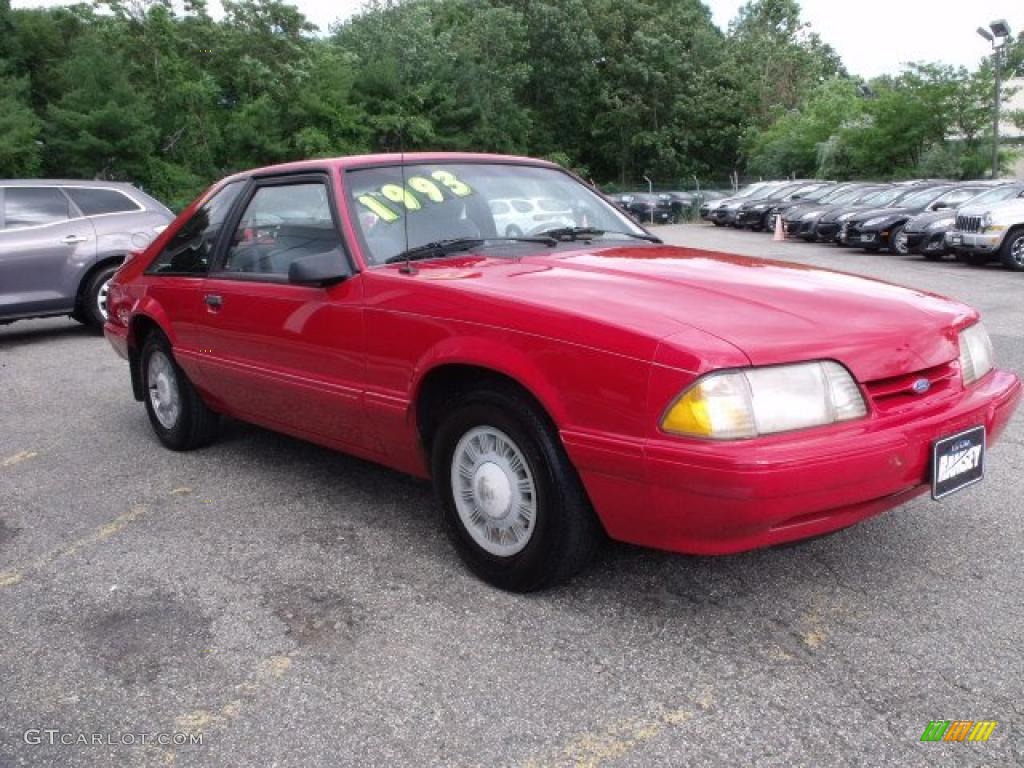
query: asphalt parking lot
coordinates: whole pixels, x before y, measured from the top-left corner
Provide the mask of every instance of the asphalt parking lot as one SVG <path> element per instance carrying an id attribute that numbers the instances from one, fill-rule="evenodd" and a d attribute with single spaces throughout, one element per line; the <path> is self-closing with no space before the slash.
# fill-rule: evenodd
<path id="1" fill-rule="evenodd" d="M 987 480 L 938 504 L 925 498 L 828 538 L 723 559 L 683 557 L 609 544 L 589 570 L 564 588 L 526 597 L 497 592 L 463 571 L 439 528 L 429 486 L 376 466 L 239 423 L 228 423 L 219 442 L 200 452 L 174 455 L 160 447 L 129 390 L 127 368 L 103 341 L 68 319 L 0 326 L 0 766 L 703 766 L 999 766 L 1024 764 L 1022 543 L 1024 539 L 1024 420 L 1020 413 L 988 457 Z M 966 300 L 983 311 L 1002 367 L 1024 371 L 1023 274 L 773 241 L 768 235 L 684 225 L 658 230 L 670 242 L 843 269 Z M 999 721 L 988 743 L 920 743 L 923 729 L 933 719 Z M 156 734 L 202 735 L 202 744 L 155 744 Z M 104 743 L 61 745 L 82 735 Z"/>

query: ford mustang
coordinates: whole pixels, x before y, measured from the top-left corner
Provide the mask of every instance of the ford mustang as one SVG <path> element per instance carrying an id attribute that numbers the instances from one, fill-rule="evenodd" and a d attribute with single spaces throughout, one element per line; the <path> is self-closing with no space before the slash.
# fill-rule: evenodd
<path id="1" fill-rule="evenodd" d="M 1007 423 L 1022 394 L 1018 376 L 994 367 L 991 342 L 975 310 L 954 301 L 889 284 L 802 266 L 664 245 L 576 177 L 552 164 L 532 159 L 466 154 L 407 154 L 317 160 L 254 170 L 223 179 L 192 204 L 155 242 L 123 264 L 110 285 L 106 338 L 129 363 L 131 382 L 158 439 L 171 450 L 194 449 L 213 440 L 221 415 L 245 420 L 433 480 L 445 528 L 469 569 L 501 589 L 528 591 L 556 583 L 582 568 L 603 537 L 684 553 L 725 554 L 834 532 L 929 491 L 938 499 L 983 479 L 988 448 Z M 542 220 L 514 236 L 494 222 L 495 200 L 557 199 L 571 222 Z"/>

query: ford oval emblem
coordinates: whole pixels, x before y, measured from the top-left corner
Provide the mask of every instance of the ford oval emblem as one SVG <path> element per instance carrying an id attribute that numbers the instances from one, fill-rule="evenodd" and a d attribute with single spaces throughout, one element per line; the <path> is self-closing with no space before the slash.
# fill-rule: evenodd
<path id="1" fill-rule="evenodd" d="M 912 387 L 913 391 L 918 394 L 923 394 L 930 390 L 931 386 L 931 381 L 926 378 L 921 378 L 913 382 Z"/>

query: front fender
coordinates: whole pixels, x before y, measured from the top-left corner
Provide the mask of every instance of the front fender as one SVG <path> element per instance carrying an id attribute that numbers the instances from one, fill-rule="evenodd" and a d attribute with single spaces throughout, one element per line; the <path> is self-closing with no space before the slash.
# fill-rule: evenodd
<path id="1" fill-rule="evenodd" d="M 567 423 L 568 416 L 565 404 L 556 386 L 540 368 L 534 359 L 515 345 L 498 343 L 493 338 L 468 337 L 447 337 L 426 351 L 414 367 L 411 384 L 409 417 L 411 425 L 416 423 L 416 404 L 424 379 L 433 371 L 445 365 L 462 365 L 488 369 L 514 380 L 531 393 L 544 408 L 558 426 Z"/>

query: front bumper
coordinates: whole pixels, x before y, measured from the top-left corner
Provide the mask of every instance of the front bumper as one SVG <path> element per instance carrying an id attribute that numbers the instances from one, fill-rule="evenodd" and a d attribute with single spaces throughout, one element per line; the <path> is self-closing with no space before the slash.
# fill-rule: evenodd
<path id="1" fill-rule="evenodd" d="M 822 241 L 829 242 L 835 241 L 841 229 L 841 223 L 834 221 L 823 222 L 819 221 L 813 231 L 815 238 Z"/>
<path id="2" fill-rule="evenodd" d="M 947 251 L 946 240 L 946 232 L 941 231 L 929 231 L 905 233 L 908 251 L 912 253 L 925 254 L 943 254 Z"/>
<path id="3" fill-rule="evenodd" d="M 741 210 L 737 212 L 735 219 L 735 224 L 740 227 L 755 226 L 760 226 L 765 216 L 769 212 L 766 210 Z"/>
<path id="4" fill-rule="evenodd" d="M 817 431 L 730 442 L 663 439 L 628 445 L 590 436 L 564 432 L 563 439 L 608 533 L 614 539 L 665 550 L 708 555 L 733 553 L 810 537 L 838 530 L 890 509 L 928 491 L 932 442 L 984 423 L 990 447 L 1006 426 L 1021 398 L 1022 386 L 1016 374 L 995 370 L 952 401 L 914 416 L 873 418 Z"/>
<path id="5" fill-rule="evenodd" d="M 947 233 L 946 242 L 949 247 L 959 252 L 988 253 L 994 253 L 999 250 L 1006 232 L 986 233 L 971 233 L 953 230 Z"/>
<path id="6" fill-rule="evenodd" d="M 849 246 L 858 246 L 869 249 L 878 249 L 888 247 L 890 232 L 888 228 L 883 229 L 869 228 L 862 225 L 846 226 L 840 230 L 839 238 L 841 242 Z"/>
<path id="7" fill-rule="evenodd" d="M 724 209 L 720 208 L 715 210 L 713 219 L 721 224 L 731 224 L 735 222 L 737 213 L 736 209 Z"/>

